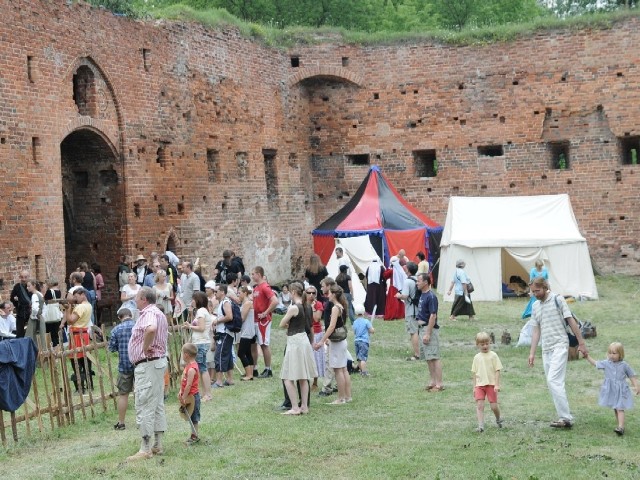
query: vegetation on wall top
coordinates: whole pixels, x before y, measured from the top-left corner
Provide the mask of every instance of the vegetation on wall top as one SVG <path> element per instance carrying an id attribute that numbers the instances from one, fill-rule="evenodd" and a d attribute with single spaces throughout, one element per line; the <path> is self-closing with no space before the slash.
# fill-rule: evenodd
<path id="1" fill-rule="evenodd" d="M 611 28 L 619 20 L 639 16 L 636 0 L 211 0 L 88 0 L 93 4 L 106 8 L 117 14 L 139 18 L 149 18 L 196 22 L 215 28 L 234 25 L 245 36 L 263 41 L 268 45 L 285 48 L 299 43 L 319 43 L 335 41 L 362 44 L 390 44 L 432 41 L 458 45 L 477 44 L 506 41 L 540 31 L 558 29 Z"/>

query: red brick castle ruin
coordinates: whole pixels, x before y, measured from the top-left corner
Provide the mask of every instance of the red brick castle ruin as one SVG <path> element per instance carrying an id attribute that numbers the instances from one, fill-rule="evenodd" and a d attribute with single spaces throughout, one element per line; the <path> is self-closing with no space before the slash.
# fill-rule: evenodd
<path id="1" fill-rule="evenodd" d="M 224 248 L 232 247 L 248 266 L 263 264 L 271 281 L 283 280 L 300 271 L 312 249 L 310 230 L 347 202 L 372 165 L 376 163 L 412 204 L 443 224 L 449 196 L 498 196 L 567 193 L 596 265 L 602 272 L 640 273 L 640 214 L 637 207 L 640 188 L 640 165 L 636 165 L 640 141 L 640 19 L 632 18 L 602 29 L 556 30 L 527 35 L 508 43 L 458 47 L 429 42 L 359 47 L 335 41 L 280 50 L 243 37 L 233 28 L 214 30 L 195 24 L 130 20 L 84 4 L 59 0 L 1 0 L 3 18 L 0 31 L 0 291 L 5 299 L 20 270 L 27 267 L 39 278 L 65 278 L 80 260 L 101 263 L 108 288 L 113 294 L 118 256 L 169 250 L 212 266 Z"/>

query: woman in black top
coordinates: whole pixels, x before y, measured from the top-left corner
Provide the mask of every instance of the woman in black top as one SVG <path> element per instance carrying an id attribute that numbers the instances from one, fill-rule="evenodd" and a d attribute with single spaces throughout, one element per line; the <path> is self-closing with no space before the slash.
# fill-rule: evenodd
<path id="1" fill-rule="evenodd" d="M 61 291 L 59 290 L 57 281 L 49 280 L 44 285 L 46 289 L 44 293 L 44 298 L 45 302 L 56 299 L 61 299 L 62 297 Z M 56 322 L 47 322 L 45 325 L 45 329 L 46 333 L 50 334 L 52 346 L 55 347 L 59 344 L 60 324 L 61 324 L 62 315 L 60 315 L 60 321 Z M 44 306 L 47 309 L 52 309 L 56 308 L 59 310 L 58 304 L 52 304 Z"/>
<path id="2" fill-rule="evenodd" d="M 294 282 L 289 287 L 292 299 L 292 303 L 288 309 L 280 324 L 280 328 L 287 328 L 287 345 L 281 371 L 281 376 L 290 399 L 292 408 L 282 414 L 291 415 L 298 415 L 308 413 L 309 380 L 317 376 L 315 361 L 309 338 L 312 314 L 310 307 L 303 301 L 304 287 L 300 282 Z M 299 407 L 298 391 L 296 387 L 297 380 L 300 387 L 300 405 Z"/>
<path id="3" fill-rule="evenodd" d="M 341 270 L 335 280 L 336 282 L 342 289 L 348 304 L 348 314 L 352 324 L 355 319 L 355 314 L 353 306 L 353 292 L 352 281 L 351 277 L 347 273 L 349 268 L 348 265 L 342 265 L 338 268 Z"/>
<path id="4" fill-rule="evenodd" d="M 310 285 L 314 286 L 319 293 L 318 298 L 323 303 L 326 299 L 320 295 L 321 290 L 320 285 L 321 280 L 328 276 L 328 272 L 326 268 L 322 263 L 318 255 L 313 253 L 310 257 L 310 262 L 308 266 L 305 271 L 305 278 Z"/>

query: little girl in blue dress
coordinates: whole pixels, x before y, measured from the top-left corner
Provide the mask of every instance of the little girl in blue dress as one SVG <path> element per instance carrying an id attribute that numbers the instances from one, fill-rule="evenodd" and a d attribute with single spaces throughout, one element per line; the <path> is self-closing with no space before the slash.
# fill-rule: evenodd
<path id="1" fill-rule="evenodd" d="M 613 408 L 617 419 L 618 425 L 614 430 L 616 434 L 620 436 L 624 434 L 625 411 L 633 407 L 633 396 L 626 379 L 629 378 L 635 390 L 636 394 L 640 394 L 640 387 L 638 383 L 636 375 L 631 367 L 624 360 L 624 346 L 619 342 L 614 342 L 609 345 L 607 354 L 608 360 L 596 361 L 588 355 L 585 356 L 586 360 L 600 370 L 604 370 L 605 379 L 600 391 L 599 398 L 599 405 L 601 406 Z"/>

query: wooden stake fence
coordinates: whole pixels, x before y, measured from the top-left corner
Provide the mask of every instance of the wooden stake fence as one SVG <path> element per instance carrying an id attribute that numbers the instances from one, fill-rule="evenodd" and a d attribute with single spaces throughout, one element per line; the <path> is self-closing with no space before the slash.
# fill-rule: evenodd
<path id="1" fill-rule="evenodd" d="M 108 404 L 112 402 L 114 411 L 117 411 L 117 365 L 112 365 L 112 355 L 108 350 L 108 343 L 99 329 L 95 329 L 87 345 L 83 339 L 81 347 L 73 348 L 73 340 L 65 347 L 61 338 L 58 346 L 53 349 L 50 334 L 46 334 L 46 345 L 42 347 L 40 338 L 37 339 L 38 349 L 37 368 L 32 380 L 32 387 L 26 400 L 16 412 L 7 412 L 0 410 L 0 440 L 5 448 L 8 444 L 8 429 L 15 443 L 19 440 L 19 426 L 24 428 L 25 436 L 31 435 L 33 421 L 39 432 L 67 426 L 94 416 L 100 407 L 104 413 L 108 410 Z M 182 345 L 190 339 L 177 321 L 168 314 L 169 336 L 167 353 L 169 358 L 170 385 L 174 388 L 179 385 L 182 372 L 180 362 Z M 82 396 L 82 382 L 79 366 L 83 363 L 87 387 L 86 394 Z M 71 378 L 74 373 L 80 391 L 76 391 Z M 84 354 L 83 358 L 76 358 L 76 354 Z M 93 380 L 93 389 L 89 387 Z"/>

